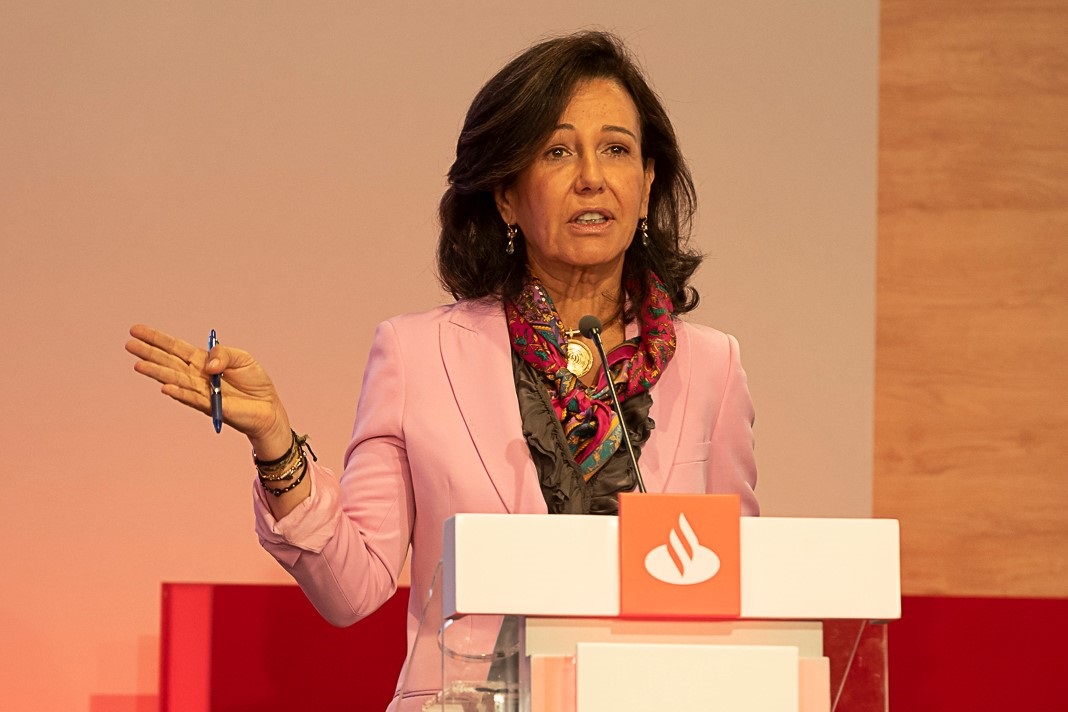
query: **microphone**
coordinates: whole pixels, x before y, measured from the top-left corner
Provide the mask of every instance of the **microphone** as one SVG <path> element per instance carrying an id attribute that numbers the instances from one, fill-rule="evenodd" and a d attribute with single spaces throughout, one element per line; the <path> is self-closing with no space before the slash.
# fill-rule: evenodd
<path id="1" fill-rule="evenodd" d="M 638 491 L 643 494 L 647 492 L 626 426 L 623 413 L 610 372 L 607 367 L 607 358 L 601 337 L 602 323 L 595 315 L 586 315 L 579 320 L 579 331 L 585 337 L 593 341 L 600 357 L 614 408 L 619 420 L 625 446 L 636 475 Z"/>

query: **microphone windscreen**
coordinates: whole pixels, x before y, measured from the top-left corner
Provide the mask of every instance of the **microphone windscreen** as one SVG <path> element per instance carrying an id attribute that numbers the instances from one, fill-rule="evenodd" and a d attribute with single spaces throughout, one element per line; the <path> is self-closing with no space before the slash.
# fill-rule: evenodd
<path id="1" fill-rule="evenodd" d="M 595 315 L 586 315 L 581 318 L 579 322 L 579 328 L 580 332 L 584 337 L 592 339 L 594 333 L 600 334 L 602 330 L 602 323 Z"/>

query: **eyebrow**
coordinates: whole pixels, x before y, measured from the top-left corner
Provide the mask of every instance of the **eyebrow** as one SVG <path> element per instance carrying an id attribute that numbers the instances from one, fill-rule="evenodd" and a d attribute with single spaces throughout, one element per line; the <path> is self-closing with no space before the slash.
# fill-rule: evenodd
<path id="1" fill-rule="evenodd" d="M 623 133 L 631 137 L 636 141 L 638 141 L 638 137 L 630 130 L 621 126 L 606 124 L 601 127 L 602 131 Z M 566 130 L 575 130 L 575 125 L 565 123 L 563 124 L 559 124 L 554 127 L 554 131 L 563 129 Z"/>

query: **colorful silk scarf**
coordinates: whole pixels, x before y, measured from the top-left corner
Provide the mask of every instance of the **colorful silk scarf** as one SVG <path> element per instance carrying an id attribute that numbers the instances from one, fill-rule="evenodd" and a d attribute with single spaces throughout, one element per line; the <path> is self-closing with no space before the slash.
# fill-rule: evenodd
<path id="1" fill-rule="evenodd" d="M 600 372 L 596 385 L 587 387 L 567 369 L 566 340 L 562 324 L 550 297 L 541 282 L 531 275 L 516 302 L 506 302 L 505 307 L 513 350 L 543 376 L 549 386 L 552 404 L 563 428 L 569 449 L 587 482 L 616 451 L 622 442 L 621 424 L 612 406 L 605 373 L 610 373 L 620 401 L 650 389 L 660 377 L 675 351 L 676 337 L 671 317 L 673 306 L 665 287 L 656 275 L 650 272 L 648 298 L 638 313 L 640 335 L 624 342 L 607 354 L 608 366 Z"/>

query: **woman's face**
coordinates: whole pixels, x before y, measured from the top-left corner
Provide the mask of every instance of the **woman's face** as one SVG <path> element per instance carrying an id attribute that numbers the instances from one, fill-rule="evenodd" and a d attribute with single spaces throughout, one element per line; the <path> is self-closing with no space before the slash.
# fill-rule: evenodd
<path id="1" fill-rule="evenodd" d="M 538 277 L 553 275 L 564 280 L 575 270 L 621 270 L 625 251 L 634 237 L 638 219 L 646 215 L 651 184 L 654 176 L 652 161 L 642 161 L 640 125 L 637 109 L 628 92 L 613 79 L 593 79 L 577 85 L 552 134 L 530 164 L 510 187 L 496 192 L 498 209 L 506 223 L 518 225 L 524 236 L 530 269 Z"/>

